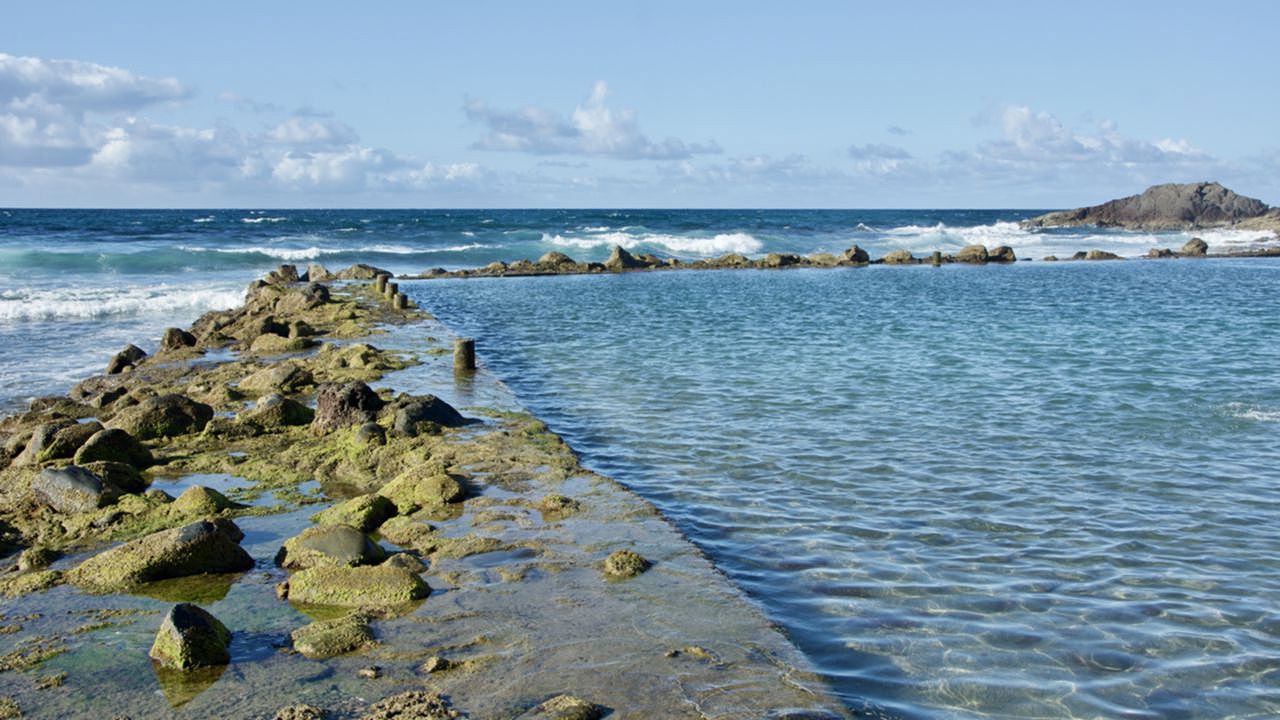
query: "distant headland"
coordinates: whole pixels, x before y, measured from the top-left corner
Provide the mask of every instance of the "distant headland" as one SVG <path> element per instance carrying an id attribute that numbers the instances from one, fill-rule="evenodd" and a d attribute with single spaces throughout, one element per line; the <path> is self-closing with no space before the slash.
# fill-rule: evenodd
<path id="1" fill-rule="evenodd" d="M 1251 230 L 1270 230 L 1280 235 L 1280 208 L 1271 207 L 1257 199 L 1240 195 L 1216 182 L 1185 183 L 1171 183 L 1152 186 L 1140 194 L 1109 201 L 1099 205 L 1047 213 L 1021 222 L 1024 228 L 1067 227 L 1087 225 L 1149 231 L 1188 230 L 1229 227 Z"/>

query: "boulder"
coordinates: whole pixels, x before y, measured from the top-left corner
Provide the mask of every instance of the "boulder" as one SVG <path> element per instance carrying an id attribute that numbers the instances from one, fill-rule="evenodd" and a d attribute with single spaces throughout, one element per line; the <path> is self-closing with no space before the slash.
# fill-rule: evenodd
<path id="1" fill-rule="evenodd" d="M 123 493 L 143 493 L 147 488 L 147 484 L 135 465 L 111 461 L 94 461 L 83 463 L 75 463 L 100 478 L 106 487 L 116 489 Z"/>
<path id="2" fill-rule="evenodd" d="M 117 428 L 105 428 L 95 433 L 86 440 L 75 453 L 74 462 L 79 465 L 102 461 L 127 464 L 140 469 L 148 468 L 153 462 L 152 453 L 127 431 Z"/>
<path id="3" fill-rule="evenodd" d="M 86 560 L 69 572 L 69 579 L 87 591 L 98 593 L 125 592 L 147 582 L 206 573 L 226 573 L 246 571 L 253 567 L 255 561 L 238 545 L 244 534 L 231 520 L 218 518 L 201 520 L 181 527 L 160 531 L 102 552 Z"/>
<path id="4" fill-rule="evenodd" d="M 393 273 L 365 264 L 354 264 L 334 274 L 336 279 L 345 280 L 373 280 L 377 275 L 381 274 L 390 276 Z"/>
<path id="5" fill-rule="evenodd" d="M 1006 245 L 1001 245 L 994 248 L 988 253 L 988 262 L 1008 263 L 1017 261 L 1016 255 L 1013 249 Z"/>
<path id="6" fill-rule="evenodd" d="M 902 264 L 910 264 L 915 262 L 911 252 L 904 249 L 888 252 L 881 258 L 881 262 L 885 264 L 895 265 Z"/>
<path id="7" fill-rule="evenodd" d="M 800 264 L 802 260 L 799 255 L 790 253 L 768 253 L 762 262 L 763 267 L 770 268 L 775 268 L 791 266 Z"/>
<path id="8" fill-rule="evenodd" d="M 38 501 L 61 513 L 71 514 L 89 512 L 109 504 L 118 496 L 118 492 L 103 483 L 102 479 L 88 470 L 74 465 L 61 468 L 46 468 L 31 483 L 32 493 Z"/>
<path id="9" fill-rule="evenodd" d="M 1095 249 L 1086 252 L 1083 259 L 1088 260 L 1117 260 L 1121 259 L 1119 255 L 1106 251 Z"/>
<path id="10" fill-rule="evenodd" d="M 636 552 L 624 549 L 616 551 L 608 556 L 604 563 L 604 573 L 607 578 L 616 580 L 633 578 L 644 572 L 650 567 L 650 563 Z"/>
<path id="11" fill-rule="evenodd" d="M 321 565 L 298 571 L 289 580 L 289 601 L 305 604 L 351 607 L 381 607 L 399 605 L 427 597 L 432 590 L 421 577 L 403 568 L 385 565 L 352 567 L 332 565 Z"/>
<path id="12" fill-rule="evenodd" d="M 289 362 L 271 364 L 270 365 L 247 376 L 236 385 L 238 389 L 252 393 L 267 393 L 276 392 L 286 394 L 293 394 L 315 384 L 314 375 L 307 369 Z"/>
<path id="13" fill-rule="evenodd" d="M 57 459 L 65 459 L 72 458 L 77 452 L 90 438 L 103 429 L 102 424 L 96 421 L 89 421 L 68 426 L 56 432 L 52 439 L 41 448 L 37 455 L 37 462 L 42 463 Z"/>
<path id="14" fill-rule="evenodd" d="M 614 245 L 608 258 L 604 263 L 604 267 L 612 271 L 617 272 L 629 269 L 635 269 L 644 267 L 644 263 L 641 262 L 625 249 L 618 245 Z"/>
<path id="15" fill-rule="evenodd" d="M 363 532 L 349 525 L 334 524 L 306 528 L 301 534 L 286 540 L 275 557 L 276 564 L 287 569 L 302 569 L 324 565 L 345 566 L 374 565 L 386 559 L 386 552 Z"/>
<path id="16" fill-rule="evenodd" d="M 213 416 L 213 407 L 178 394 L 169 394 L 145 399 L 137 405 L 125 409 L 112 418 L 110 426 L 124 430 L 139 440 L 147 440 L 165 437 L 173 437 L 201 431 Z"/>
<path id="17" fill-rule="evenodd" d="M 379 494 L 389 499 L 395 506 L 399 514 L 408 515 L 424 507 L 437 507 L 444 504 L 462 500 L 465 496 L 464 488 L 441 468 L 431 465 L 421 465 L 405 471 L 378 490 Z"/>
<path id="18" fill-rule="evenodd" d="M 312 521 L 319 525 L 348 525 L 366 532 L 372 532 L 397 513 L 395 506 L 387 497 L 374 493 L 357 496 L 337 504 L 313 516 Z"/>
<path id="19" fill-rule="evenodd" d="M 70 420 L 56 420 L 50 422 L 37 425 L 26 439 L 22 449 L 13 459 L 12 464 L 16 466 L 28 465 L 37 463 L 41 453 L 47 444 L 51 444 L 59 432 L 76 424 Z"/>
<path id="20" fill-rule="evenodd" d="M 1181 249 L 1180 254 L 1184 256 L 1203 256 L 1207 254 L 1208 249 L 1208 245 L 1202 238 L 1194 237 L 1185 243 Z"/>
<path id="21" fill-rule="evenodd" d="M 160 346 L 161 351 L 178 351 L 194 347 L 197 343 L 197 338 L 191 333 L 179 328 L 173 327 L 166 329 L 162 336 Z"/>
<path id="22" fill-rule="evenodd" d="M 316 329 L 304 320 L 295 320 L 288 323 L 288 338 L 301 338 L 310 337 L 316 335 Z"/>
<path id="23" fill-rule="evenodd" d="M 182 670 L 199 667 L 210 667 L 229 664 L 231 632 L 220 621 L 203 609 L 191 603 L 181 603 L 172 607 L 163 619 L 149 653 L 150 657 L 161 666 Z"/>
<path id="24" fill-rule="evenodd" d="M 112 358 L 106 368 L 106 374 L 110 375 L 120 373 L 135 366 L 147 356 L 146 352 L 134 345 L 130 344 Z"/>
<path id="25" fill-rule="evenodd" d="M 387 439 L 385 430 L 382 426 L 375 422 L 368 422 L 363 424 L 356 430 L 355 437 L 356 442 L 362 445 L 376 445 L 381 446 L 386 444 Z"/>
<path id="26" fill-rule="evenodd" d="M 393 425 L 395 431 L 414 437 L 418 435 L 423 424 L 430 423 L 444 427 L 460 427 L 470 422 L 446 402 L 433 395 L 428 395 L 402 406 L 396 413 Z"/>
<path id="27" fill-rule="evenodd" d="M 1227 226 L 1266 215 L 1271 208 L 1257 199 L 1241 196 L 1213 181 L 1182 184 L 1173 183 L 1153 186 L 1142 193 L 1094 206 L 1048 213 L 1022 222 L 1024 227 L 1042 227 L 1091 225 L 1146 230 L 1173 230 Z"/>
<path id="28" fill-rule="evenodd" d="M 270 272 L 266 277 L 266 281 L 271 284 L 278 284 L 295 283 L 301 280 L 295 265 L 291 264 L 281 264 L 277 269 Z"/>
<path id="29" fill-rule="evenodd" d="M 988 263 L 989 255 L 987 248 L 980 244 L 972 244 L 964 247 L 955 254 L 955 261 L 958 262 L 976 264 Z"/>
<path id="30" fill-rule="evenodd" d="M 204 486 L 197 485 L 190 487 L 178 496 L 169 506 L 171 512 L 182 516 L 197 517 L 216 515 L 225 510 L 237 507 L 237 504 L 218 491 Z"/>
<path id="31" fill-rule="evenodd" d="M 563 253 L 554 251 L 550 251 L 541 256 L 537 262 L 538 265 L 557 270 L 576 267 L 577 263 L 570 257 Z"/>
<path id="32" fill-rule="evenodd" d="M 383 400 L 363 382 L 355 381 L 343 384 L 332 383 L 321 385 L 317 393 L 315 417 L 311 425 L 316 432 L 324 433 L 375 420 L 378 412 L 383 406 Z"/>
<path id="33" fill-rule="evenodd" d="M 357 614 L 334 619 L 317 621 L 291 632 L 291 638 L 295 650 L 310 659 L 325 659 L 355 651 L 373 642 L 373 635 L 367 617 Z"/>
<path id="34" fill-rule="evenodd" d="M 240 420 L 264 429 L 270 429 L 296 425 L 306 425 L 311 423 L 315 415 L 314 411 L 300 402 L 272 393 L 258 399 L 253 410 L 240 416 Z"/>
<path id="35" fill-rule="evenodd" d="M 842 254 L 844 261 L 857 264 L 869 263 L 870 257 L 866 250 L 862 249 L 858 245 L 854 245 L 846 250 Z"/>
<path id="36" fill-rule="evenodd" d="M 515 720 L 598 720 L 604 716 L 604 708 L 571 695 L 563 694 L 549 699 L 519 715 Z"/>
<path id="37" fill-rule="evenodd" d="M 334 275 L 321 264 L 313 262 L 309 264 L 306 273 L 306 279 L 311 282 L 323 282 L 335 279 Z"/>

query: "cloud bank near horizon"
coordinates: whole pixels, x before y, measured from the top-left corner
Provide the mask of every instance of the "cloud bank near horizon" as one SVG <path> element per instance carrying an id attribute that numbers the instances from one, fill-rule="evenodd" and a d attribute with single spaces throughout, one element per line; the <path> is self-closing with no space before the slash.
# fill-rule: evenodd
<path id="1" fill-rule="evenodd" d="M 637 109 L 610 107 L 607 82 L 597 81 L 581 103 L 566 111 L 529 104 L 517 109 L 499 109 L 478 98 L 466 98 L 461 113 L 481 134 L 468 148 L 432 148 L 442 157 L 426 158 L 364 143 L 357 129 L 330 113 L 304 108 L 288 112 L 278 105 L 224 92 L 218 100 L 272 120 L 249 130 L 219 119 L 199 128 L 156 120 L 197 95 L 178 78 L 142 76 L 127 69 L 78 60 L 46 59 L 0 54 L 0 187 L 23 204 L 41 204 L 42 198 L 85 197 L 88 204 L 115 205 L 162 189 L 168 198 L 189 196 L 191 204 L 217 205 L 257 194 L 281 199 L 339 198 L 357 204 L 582 205 L 856 205 L 871 192 L 938 197 L 954 186 L 1026 199 L 1028 186 L 1055 193 L 1067 188 L 1128 195 L 1156 182 L 1213 179 L 1258 183 L 1271 188 L 1279 156 L 1274 152 L 1226 162 L 1182 138 L 1143 139 L 1126 135 L 1110 120 L 1086 129 L 1070 128 L 1051 112 L 1017 104 L 990 104 L 976 120 L 988 137 L 967 148 L 920 152 L 925 140 L 899 124 L 884 128 L 893 141 L 876 138 L 834 138 L 836 149 L 827 157 L 754 152 L 752 148 L 725 148 L 715 139 L 691 141 L 669 135 L 658 141 L 641 129 Z"/>

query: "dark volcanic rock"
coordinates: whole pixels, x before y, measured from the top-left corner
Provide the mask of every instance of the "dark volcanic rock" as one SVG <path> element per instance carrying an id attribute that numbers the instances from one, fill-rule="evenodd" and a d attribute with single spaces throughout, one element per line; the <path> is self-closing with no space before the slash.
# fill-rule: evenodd
<path id="1" fill-rule="evenodd" d="M 113 501 L 117 494 L 96 475 L 81 467 L 73 465 L 62 468 L 44 470 L 32 481 L 31 488 L 36 499 L 58 512 L 72 514 L 92 511 Z"/>
<path id="2" fill-rule="evenodd" d="M 130 344 L 112 358 L 106 369 L 106 374 L 117 374 L 131 368 L 147 356 L 146 352 L 134 345 Z"/>
<path id="3" fill-rule="evenodd" d="M 1025 227 L 1041 227 L 1091 225 L 1150 230 L 1170 230 L 1225 226 L 1265 215 L 1270 208 L 1258 199 L 1241 196 L 1217 183 L 1164 184 L 1151 187 L 1141 194 L 1110 201 L 1100 205 L 1050 213 L 1023 221 Z"/>
<path id="4" fill-rule="evenodd" d="M 232 634 L 222 623 L 204 609 L 189 603 L 180 603 L 171 608 L 162 622 L 148 656 L 161 665 L 182 670 L 197 667 L 208 667 L 228 664 L 230 660 L 229 646 Z"/>
<path id="5" fill-rule="evenodd" d="M 312 427 L 316 432 L 329 432 L 347 427 L 366 423 L 375 420 L 378 412 L 383 406 L 383 400 L 363 382 L 355 381 L 345 384 L 322 384 L 317 393 L 317 405 Z"/>

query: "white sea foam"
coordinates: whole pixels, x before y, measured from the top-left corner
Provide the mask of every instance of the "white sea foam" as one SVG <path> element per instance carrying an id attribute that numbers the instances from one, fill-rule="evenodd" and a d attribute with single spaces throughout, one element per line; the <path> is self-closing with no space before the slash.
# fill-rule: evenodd
<path id="1" fill-rule="evenodd" d="M 206 216 L 204 217 L 198 217 L 193 219 L 192 222 L 197 223 L 208 223 L 213 222 L 217 219 L 213 216 Z"/>
<path id="2" fill-rule="evenodd" d="M 243 301 L 243 290 L 223 285 L 191 286 L 190 285 L 154 285 L 101 288 L 51 288 L 43 287 L 6 289 L 0 292 L 0 321 L 74 320 L 129 316 L 187 314 L 231 308 Z"/>
<path id="3" fill-rule="evenodd" d="M 471 243 L 467 244 L 455 245 L 436 248 L 425 249 L 424 252 L 461 252 L 488 247 L 492 248 L 497 246 L 481 244 L 483 243 Z"/>
<path id="4" fill-rule="evenodd" d="M 1231 403 L 1225 407 L 1226 412 L 1233 417 L 1241 419 L 1251 420 L 1261 422 L 1280 422 L 1280 410 L 1270 409 L 1264 408 L 1259 406 L 1242 403 Z"/>
<path id="5" fill-rule="evenodd" d="M 256 224 L 266 222 L 275 223 L 285 221 L 289 218 L 282 217 L 256 216 L 258 217 L 251 217 L 241 218 L 241 223 Z"/>
<path id="6" fill-rule="evenodd" d="M 404 255 L 419 253 L 425 250 L 402 245 L 376 244 L 370 246 L 326 248 L 312 245 L 304 248 L 288 247 L 256 246 L 229 248 L 214 248 L 199 246 L 178 246 L 178 249 L 190 252 L 206 253 L 257 254 L 288 261 L 312 260 L 329 255 L 365 252 Z"/>
<path id="7" fill-rule="evenodd" d="M 708 256 L 713 256 L 728 253 L 753 253 L 761 251 L 763 245 L 757 238 L 745 233 L 732 233 L 718 234 L 712 237 L 683 236 L 651 233 L 638 235 L 621 232 L 609 232 L 587 236 L 569 236 L 543 234 L 542 241 L 553 245 L 586 249 L 616 245 L 629 249 L 644 245 L 660 246 L 674 252 Z"/>

